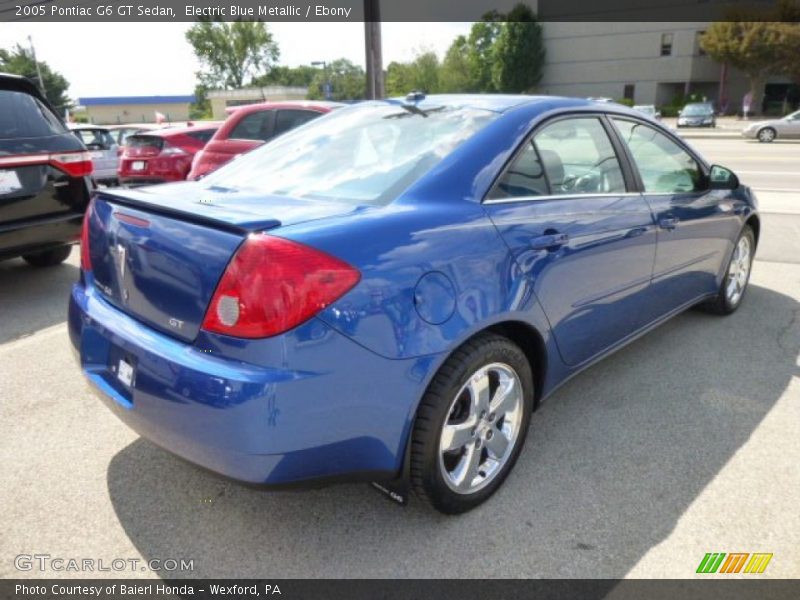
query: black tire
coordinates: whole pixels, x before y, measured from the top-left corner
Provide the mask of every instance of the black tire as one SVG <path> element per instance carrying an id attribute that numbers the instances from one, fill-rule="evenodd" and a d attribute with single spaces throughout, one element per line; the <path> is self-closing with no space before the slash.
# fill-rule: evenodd
<path id="1" fill-rule="evenodd" d="M 764 143 L 770 143 L 777 138 L 777 133 L 775 129 L 771 127 L 766 127 L 759 130 L 757 134 L 757 138 L 759 142 Z"/>
<path id="2" fill-rule="evenodd" d="M 489 333 L 482 333 L 465 343 L 446 361 L 435 376 L 420 404 L 412 434 L 410 457 L 411 482 L 416 495 L 427 501 L 435 509 L 446 514 L 459 514 L 474 508 L 489 498 L 500 486 L 515 464 L 525 440 L 534 403 L 534 384 L 531 366 L 521 349 L 505 337 Z M 471 493 L 457 493 L 445 481 L 440 462 L 440 441 L 443 429 L 457 400 L 459 393 L 477 371 L 483 367 L 498 363 L 513 369 L 521 386 L 521 420 L 516 437 L 506 459 L 483 487 Z M 496 428 L 505 416 L 493 423 Z M 488 452 L 488 447 L 479 452 Z"/>
<path id="3" fill-rule="evenodd" d="M 756 247 L 754 234 L 753 230 L 749 225 L 745 225 L 736 241 L 736 245 L 726 266 L 725 275 L 722 280 L 717 295 L 712 299 L 700 305 L 700 308 L 710 313 L 720 315 L 729 315 L 738 309 L 741 304 L 746 293 L 752 267 L 752 263 Z M 733 302 L 727 293 L 727 287 L 730 281 L 730 269 L 735 257 L 735 250 L 742 238 L 747 238 L 750 250 L 749 257 L 749 263 L 743 290 Z"/>
<path id="4" fill-rule="evenodd" d="M 30 265 L 36 267 L 48 267 L 55 266 L 64 262 L 70 255 L 72 248 L 70 245 L 64 245 L 46 251 L 30 254 L 23 255 L 23 259 Z"/>

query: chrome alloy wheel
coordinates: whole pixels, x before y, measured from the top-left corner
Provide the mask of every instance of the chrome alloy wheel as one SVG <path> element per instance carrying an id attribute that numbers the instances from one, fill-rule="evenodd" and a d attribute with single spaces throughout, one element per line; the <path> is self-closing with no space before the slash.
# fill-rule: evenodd
<path id="1" fill-rule="evenodd" d="M 521 382 L 515 370 L 507 364 L 493 363 L 482 367 L 472 374 L 456 395 L 451 405 L 441 434 L 439 446 L 439 466 L 445 483 L 455 492 L 461 494 L 472 494 L 487 486 L 502 470 L 514 450 L 521 429 L 523 410 L 523 390 Z"/>
<path id="2" fill-rule="evenodd" d="M 729 266 L 725 291 L 727 301 L 731 306 L 735 306 L 739 302 L 747 284 L 751 267 L 751 246 L 750 241 L 746 236 L 742 236 L 739 240 L 735 249 Z"/>

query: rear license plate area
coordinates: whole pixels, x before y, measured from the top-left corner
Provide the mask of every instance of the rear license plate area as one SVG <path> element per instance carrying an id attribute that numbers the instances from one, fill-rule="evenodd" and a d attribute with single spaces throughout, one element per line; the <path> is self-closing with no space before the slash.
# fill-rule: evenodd
<path id="1" fill-rule="evenodd" d="M 108 360 L 108 370 L 109 376 L 106 378 L 107 382 L 128 399 L 132 401 L 132 391 L 135 387 L 136 383 L 137 365 L 137 360 L 135 356 L 121 348 L 112 344 L 109 349 Z"/>
<path id="2" fill-rule="evenodd" d="M 144 171 L 146 167 L 146 162 L 144 161 L 133 161 L 131 165 L 131 170 L 134 171 Z"/>

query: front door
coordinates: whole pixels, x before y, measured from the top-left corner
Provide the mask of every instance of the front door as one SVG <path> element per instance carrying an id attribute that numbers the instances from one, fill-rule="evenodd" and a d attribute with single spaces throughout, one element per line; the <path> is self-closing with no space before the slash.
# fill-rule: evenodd
<path id="1" fill-rule="evenodd" d="M 556 119 L 537 130 L 500 177 L 484 202 L 486 210 L 513 253 L 520 268 L 532 287 L 549 321 L 563 360 L 570 365 L 578 365 L 612 346 L 648 322 L 652 315 L 642 301 L 650 283 L 655 253 L 655 226 L 648 205 L 639 193 L 633 191 L 623 174 L 622 164 L 608 134 L 610 125 L 601 117 L 582 115 Z"/>

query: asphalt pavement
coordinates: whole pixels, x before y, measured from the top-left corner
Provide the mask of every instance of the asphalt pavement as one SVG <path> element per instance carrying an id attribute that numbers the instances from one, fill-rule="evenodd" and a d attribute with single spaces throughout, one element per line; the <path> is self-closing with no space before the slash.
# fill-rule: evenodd
<path id="1" fill-rule="evenodd" d="M 739 312 L 725 319 L 690 310 L 570 381 L 534 414 L 527 444 L 514 471 L 494 499 L 466 515 L 445 518 L 413 500 L 406 509 L 393 504 L 366 485 L 342 485 L 305 492 L 261 492 L 226 481 L 187 464 L 136 436 L 90 395 L 72 357 L 64 323 L 68 289 L 77 276 L 78 251 L 61 267 L 37 272 L 18 260 L 0 263 L 0 577 L 158 576 L 153 570 L 90 573 L 17 571 L 13 559 L 23 553 L 82 559 L 193 560 L 193 569 L 159 574 L 165 576 L 234 577 L 691 577 L 706 552 L 769 552 L 774 556 L 762 577 L 800 577 L 800 435 L 800 143 L 760 144 L 738 140 L 696 139 L 692 143 L 712 161 L 730 167 L 758 192 L 764 214 L 762 236 L 748 293 Z"/>

